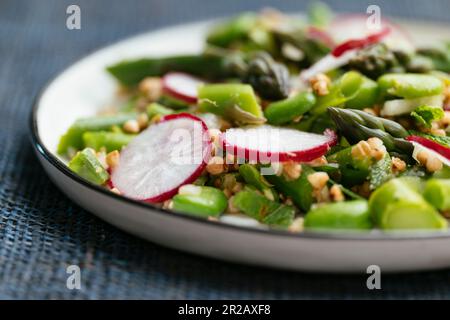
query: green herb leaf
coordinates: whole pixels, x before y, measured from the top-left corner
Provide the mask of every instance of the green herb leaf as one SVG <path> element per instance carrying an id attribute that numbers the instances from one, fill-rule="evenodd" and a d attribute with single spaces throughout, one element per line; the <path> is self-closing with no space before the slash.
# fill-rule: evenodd
<path id="1" fill-rule="evenodd" d="M 433 121 L 441 120 L 444 116 L 444 112 L 441 107 L 425 106 L 420 106 L 415 109 L 411 114 L 411 116 L 415 119 L 417 123 L 425 127 L 430 128 Z"/>
<path id="2" fill-rule="evenodd" d="M 233 198 L 233 205 L 245 214 L 263 223 L 274 226 L 287 227 L 292 223 L 295 213 L 294 207 L 281 204 L 270 200 L 256 191 L 246 187 L 243 191 L 238 192 Z"/>
<path id="3" fill-rule="evenodd" d="M 392 161 L 390 155 L 386 153 L 385 157 L 377 162 L 372 166 L 370 170 L 369 176 L 370 190 L 374 190 L 392 177 L 392 170 L 391 172 Z"/>

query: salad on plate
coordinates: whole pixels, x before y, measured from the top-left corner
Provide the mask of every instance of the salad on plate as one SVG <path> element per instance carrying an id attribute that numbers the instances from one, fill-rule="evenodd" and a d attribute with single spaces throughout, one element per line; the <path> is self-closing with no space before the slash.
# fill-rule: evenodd
<path id="1" fill-rule="evenodd" d="M 94 117 L 78 119 L 59 140 L 58 153 L 67 159 L 69 168 L 79 176 L 116 194 L 174 211 L 207 219 L 263 228 L 285 229 L 291 232 L 339 230 L 365 231 L 376 230 L 447 230 L 450 214 L 450 43 L 437 43 L 435 47 L 417 47 L 404 29 L 384 18 L 372 26 L 364 15 L 334 16 L 328 8 L 320 4 L 312 7 L 307 18 L 290 17 L 270 8 L 258 13 L 245 13 L 212 26 L 205 40 L 204 50 L 198 54 L 142 58 L 110 65 L 107 70 L 118 82 L 119 88 L 115 104 Z"/>

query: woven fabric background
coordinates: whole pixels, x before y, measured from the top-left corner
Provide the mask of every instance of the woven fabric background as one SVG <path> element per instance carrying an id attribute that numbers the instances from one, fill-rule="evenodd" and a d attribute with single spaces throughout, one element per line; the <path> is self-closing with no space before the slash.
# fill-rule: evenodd
<path id="1" fill-rule="evenodd" d="M 367 289 L 365 275 L 349 276 L 306 274 L 244 266 L 212 260 L 167 249 L 128 235 L 98 219 L 69 200 L 51 183 L 34 155 L 29 140 L 28 119 L 33 99 L 46 82 L 72 62 L 99 47 L 136 33 L 167 25 L 225 15 L 269 5 L 291 12 L 304 9 L 307 4 L 304 0 L 284 1 L 230 0 L 224 1 L 208 0 L 96 1 L 80 0 L 0 0 L 0 298 L 7 299 L 104 299 L 141 299 L 146 298 L 173 299 L 219 299 L 356 298 L 372 299 L 381 298 L 450 298 L 450 271 L 382 276 L 382 290 L 374 292 Z M 434 1 L 406 0 L 365 1 L 333 0 L 333 7 L 342 11 L 364 11 L 368 4 L 379 4 L 384 12 L 393 15 L 432 20 L 449 21 L 449 0 Z M 82 15 L 82 31 L 70 31 L 66 29 L 66 9 L 69 4 L 79 4 Z M 82 289 L 71 291 L 66 288 L 66 267 L 70 264 L 80 265 L 82 272 Z"/>

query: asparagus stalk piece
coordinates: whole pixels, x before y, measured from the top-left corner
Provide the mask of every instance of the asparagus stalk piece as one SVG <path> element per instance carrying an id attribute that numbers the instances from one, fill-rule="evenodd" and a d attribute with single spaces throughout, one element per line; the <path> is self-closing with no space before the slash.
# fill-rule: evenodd
<path id="1" fill-rule="evenodd" d="M 126 113 L 109 116 L 99 116 L 87 118 L 80 119 L 75 122 L 61 138 L 58 145 L 58 150 L 57 150 L 59 154 L 66 154 L 70 147 L 76 150 L 80 150 L 84 147 L 83 136 L 84 132 L 101 131 L 107 131 L 111 129 L 116 126 L 121 126 L 128 120 L 137 118 L 135 113 Z"/>
<path id="2" fill-rule="evenodd" d="M 104 147 L 108 153 L 115 150 L 121 150 L 123 146 L 127 145 L 136 135 L 127 134 L 119 132 L 114 132 L 101 131 L 97 132 L 84 132 L 83 137 L 84 147 L 91 148 L 97 151 Z"/>
<path id="3" fill-rule="evenodd" d="M 404 139 L 408 134 L 407 130 L 396 122 L 386 119 L 374 116 L 361 110 L 333 108 L 329 107 L 328 110 L 334 122 L 339 130 L 352 145 L 362 140 L 366 140 L 371 137 L 377 137 L 382 140 L 385 146 L 388 151 L 396 151 L 401 153 L 412 154 L 413 149 L 413 145 Z"/>
<path id="4" fill-rule="evenodd" d="M 443 211 L 450 210 L 450 179 L 432 179 L 427 182 L 425 187 L 424 194 L 425 199 L 430 203 L 437 209 Z"/>
<path id="5" fill-rule="evenodd" d="M 405 177 L 391 180 L 374 191 L 369 200 L 369 206 L 373 219 L 380 228 L 385 230 L 408 229 L 412 230 L 421 229 L 447 229 L 447 221 L 420 195 L 421 183 L 419 178 Z"/>
<path id="6" fill-rule="evenodd" d="M 349 201 L 326 204 L 318 207 L 308 212 L 305 217 L 304 225 L 306 229 L 348 229 L 346 230 L 355 229 L 366 230 L 372 228 L 372 222 L 368 207 L 367 201 L 363 200 L 352 200 L 354 201 Z"/>
<path id="7" fill-rule="evenodd" d="M 172 200 L 174 210 L 193 215 L 206 217 L 209 216 L 218 216 L 227 208 L 227 198 L 221 190 L 212 187 L 193 185 L 185 185 L 180 188 L 179 192 Z"/>
<path id="8" fill-rule="evenodd" d="M 291 98 L 275 102 L 271 104 L 265 109 L 264 113 L 269 123 L 279 125 L 290 122 L 299 117 L 310 110 L 315 105 L 316 101 L 314 94 L 307 92 L 303 92 Z"/>
<path id="9" fill-rule="evenodd" d="M 265 52 L 257 52 L 249 62 L 245 73 L 243 77 L 243 81 L 250 84 L 262 98 L 270 100 L 277 100 L 287 98 L 289 91 L 289 86 L 290 78 L 288 69 L 285 65 L 275 62 L 269 54 Z"/>
<path id="10" fill-rule="evenodd" d="M 77 174 L 87 180 L 95 184 L 102 185 L 109 179 L 109 175 L 100 162 L 97 158 L 93 150 L 89 148 L 87 148 L 82 151 L 78 152 L 72 159 L 69 163 L 69 168 Z"/>
<path id="11" fill-rule="evenodd" d="M 146 111 L 149 119 L 150 119 L 157 115 L 162 116 L 169 115 L 174 113 L 174 110 L 173 110 L 162 105 L 158 103 L 151 103 L 151 104 L 147 106 Z"/>
<path id="12" fill-rule="evenodd" d="M 250 85 L 240 84 L 212 84 L 201 86 L 198 91 L 199 109 L 203 112 L 210 112 L 224 117 L 239 124 L 260 124 L 265 122 L 266 120 L 263 115 L 262 109 L 258 103 L 252 87 Z"/>
<path id="13" fill-rule="evenodd" d="M 176 56 L 160 58 L 145 58 L 136 60 L 124 61 L 108 67 L 107 71 L 111 74 L 122 84 L 128 86 L 132 86 L 137 85 L 140 81 L 146 77 L 155 76 L 161 76 L 170 71 L 176 71 L 183 72 L 209 79 L 219 79 L 227 76 L 226 57 L 215 55 L 202 54 L 200 55 L 192 55 Z"/>

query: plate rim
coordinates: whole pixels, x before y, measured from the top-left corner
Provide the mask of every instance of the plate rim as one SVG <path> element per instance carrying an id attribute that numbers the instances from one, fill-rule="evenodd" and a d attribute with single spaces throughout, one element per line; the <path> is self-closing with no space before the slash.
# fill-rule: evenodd
<path id="1" fill-rule="evenodd" d="M 245 226 L 239 226 L 227 223 L 213 221 L 199 217 L 165 209 L 156 206 L 149 203 L 139 201 L 116 194 L 107 190 L 100 186 L 94 184 L 72 172 L 64 163 L 47 148 L 40 138 L 38 128 L 37 115 L 42 97 L 52 84 L 58 80 L 65 72 L 92 55 L 114 46 L 123 41 L 131 40 L 131 39 L 160 32 L 171 28 L 184 27 L 188 27 L 197 24 L 207 24 L 218 19 L 208 19 L 191 22 L 169 25 L 131 35 L 97 48 L 88 52 L 64 67 L 49 79 L 34 97 L 28 122 L 29 135 L 33 149 L 62 174 L 94 192 L 97 192 L 116 200 L 124 202 L 130 205 L 152 210 L 155 214 L 171 214 L 178 218 L 212 227 L 225 228 L 239 232 L 245 232 L 284 237 L 290 239 L 328 240 L 351 241 L 374 241 L 423 240 L 446 239 L 450 239 L 450 229 L 444 232 L 440 231 L 401 231 L 393 232 L 373 231 L 365 233 L 353 232 L 349 231 L 341 232 L 332 231 L 326 232 L 320 232 L 304 231 L 299 233 L 295 233 L 271 228 L 263 229 Z"/>

